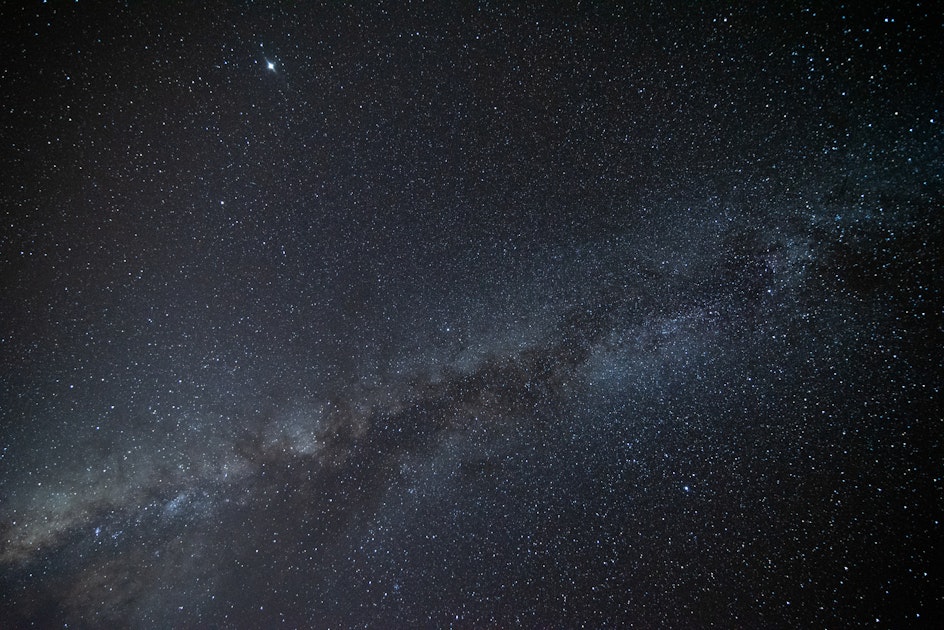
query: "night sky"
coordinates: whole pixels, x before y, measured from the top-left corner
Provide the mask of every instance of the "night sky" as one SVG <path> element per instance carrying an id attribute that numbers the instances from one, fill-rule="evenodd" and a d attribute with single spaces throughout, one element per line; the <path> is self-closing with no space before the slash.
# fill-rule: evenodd
<path id="1" fill-rule="evenodd" d="M 507 3 L 367 4 L 23 1 L 0 11 L 0 626 L 270 628 L 916 627 L 944 624 L 941 553 L 944 470 L 941 399 L 944 248 L 944 18 L 930 3 L 635 3 L 629 8 L 592 2 L 511 8 Z"/>

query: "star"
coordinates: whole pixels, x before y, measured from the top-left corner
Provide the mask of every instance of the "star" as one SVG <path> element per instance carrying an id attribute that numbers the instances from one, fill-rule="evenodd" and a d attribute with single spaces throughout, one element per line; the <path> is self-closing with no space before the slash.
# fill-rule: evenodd
<path id="1" fill-rule="evenodd" d="M 17 172 L 17 185 L 4 189 L 1 263 L 17 270 L 0 278 L 0 617 L 3 627 L 103 624 L 267 627 L 281 620 L 331 619 L 338 625 L 579 626 L 767 625 L 785 616 L 796 626 L 893 625 L 934 615 L 938 462 L 927 445 L 939 426 L 936 335 L 943 259 L 933 244 L 944 231 L 936 92 L 934 24 L 901 7 L 883 14 L 779 7 L 770 12 L 706 12 L 683 5 L 665 13 L 604 6 L 554 11 L 461 5 L 450 11 L 282 2 L 276 12 L 236 2 L 222 15 L 139 2 L 131 19 L 76 6 L 67 16 L 0 3 L 5 42 L 31 59 L 11 71 L 18 90 L 0 92 L 14 151 L 0 152 L 0 172 Z M 722 574 L 724 605 L 712 596 Z"/>

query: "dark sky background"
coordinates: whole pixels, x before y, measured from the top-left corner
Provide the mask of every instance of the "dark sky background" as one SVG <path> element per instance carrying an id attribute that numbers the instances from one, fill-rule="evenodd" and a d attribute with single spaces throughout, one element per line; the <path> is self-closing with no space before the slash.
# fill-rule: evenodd
<path id="1" fill-rule="evenodd" d="M 304 3 L 50 2 L 5 3 L 0 19 L 0 615 L 1 627 L 371 627 L 380 628 L 589 627 L 941 627 L 942 413 L 942 21 L 932 3 L 635 3 L 627 8 L 591 2 L 511 8 L 504 3 Z"/>

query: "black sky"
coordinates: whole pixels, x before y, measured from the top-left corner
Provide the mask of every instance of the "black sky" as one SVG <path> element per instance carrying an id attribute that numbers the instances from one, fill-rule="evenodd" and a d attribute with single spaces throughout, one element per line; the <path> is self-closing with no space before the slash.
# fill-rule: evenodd
<path id="1" fill-rule="evenodd" d="M 942 16 L 928 4 L 717 3 L 438 4 L 49 2 L 0 9 L 0 292 L 0 624 L 4 627 L 658 627 L 932 627 L 940 625 L 941 450 Z"/>

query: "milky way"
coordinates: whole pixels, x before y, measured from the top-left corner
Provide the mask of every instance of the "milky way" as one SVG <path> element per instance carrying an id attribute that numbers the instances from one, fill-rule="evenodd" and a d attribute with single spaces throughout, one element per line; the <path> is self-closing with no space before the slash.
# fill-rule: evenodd
<path id="1" fill-rule="evenodd" d="M 483 4 L 443 13 L 376 7 L 198 9 L 138 6 L 111 9 L 53 5 L 4 10 L 3 156 L 2 301 L 0 308 L 0 618 L 4 627 L 616 627 L 935 626 L 944 604 L 934 563 L 940 539 L 941 203 L 940 21 L 920 6 L 853 11 L 834 8 L 743 10 L 723 6 L 509 11 Z"/>

